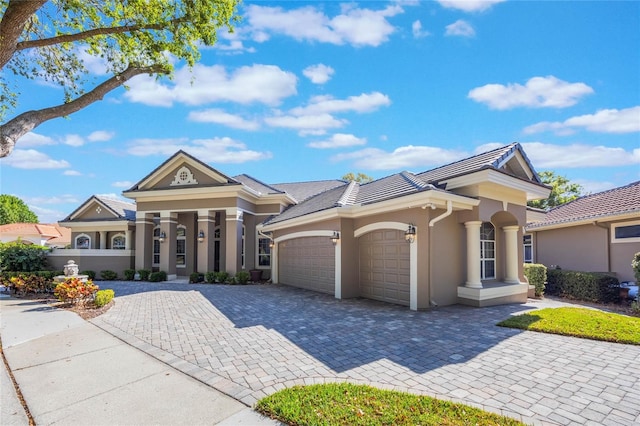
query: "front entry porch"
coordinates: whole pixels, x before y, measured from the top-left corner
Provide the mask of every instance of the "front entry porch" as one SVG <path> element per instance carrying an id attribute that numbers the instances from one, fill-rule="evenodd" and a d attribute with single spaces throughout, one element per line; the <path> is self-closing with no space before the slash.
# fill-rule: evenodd
<path id="1" fill-rule="evenodd" d="M 482 307 L 506 304 L 511 303 L 526 303 L 528 297 L 529 285 L 526 283 L 484 282 L 482 287 L 478 288 L 472 288 L 462 285 L 457 288 L 458 303 L 470 306 L 478 307 Z"/>

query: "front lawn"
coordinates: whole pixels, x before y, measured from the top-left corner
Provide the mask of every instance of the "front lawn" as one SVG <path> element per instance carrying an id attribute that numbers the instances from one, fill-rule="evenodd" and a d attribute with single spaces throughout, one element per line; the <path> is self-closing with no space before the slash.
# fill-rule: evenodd
<path id="1" fill-rule="evenodd" d="M 369 386 L 341 383 L 305 386 L 297 386 L 280 391 L 259 401 L 255 408 L 262 413 L 289 425 L 365 425 L 369 426 L 382 425 L 523 425 L 519 421 L 461 404 L 406 393 L 377 389 Z"/>
<path id="2" fill-rule="evenodd" d="M 605 312 L 593 309 L 566 307 L 561 308 L 547 308 L 512 317 L 497 324 L 499 326 L 571 336 L 613 342 L 640 345 L 640 318 Z"/>

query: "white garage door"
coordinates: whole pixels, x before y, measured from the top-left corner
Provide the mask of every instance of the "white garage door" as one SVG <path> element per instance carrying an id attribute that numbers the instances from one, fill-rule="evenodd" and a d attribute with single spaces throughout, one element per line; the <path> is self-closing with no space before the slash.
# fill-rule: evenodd
<path id="1" fill-rule="evenodd" d="M 408 306 L 410 302 L 410 245 L 405 239 L 403 231 L 393 230 L 377 230 L 359 237 L 359 255 L 360 293 L 362 297 Z"/>
<path id="2" fill-rule="evenodd" d="M 280 283 L 333 295 L 335 291 L 335 248 L 328 237 L 305 237 L 288 240 L 279 243 L 278 249 L 279 275 L 278 279 Z"/>

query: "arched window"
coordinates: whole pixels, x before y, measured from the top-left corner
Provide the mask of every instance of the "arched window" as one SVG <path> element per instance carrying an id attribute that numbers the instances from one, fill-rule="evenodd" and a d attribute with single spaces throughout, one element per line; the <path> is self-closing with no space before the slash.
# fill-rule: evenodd
<path id="1" fill-rule="evenodd" d="M 91 239 L 88 235 L 84 234 L 81 234 L 76 237 L 75 242 L 75 248 L 78 249 L 90 249 L 91 245 Z"/>
<path id="2" fill-rule="evenodd" d="M 152 264 L 154 266 L 159 266 L 160 260 L 160 240 L 159 240 L 161 232 L 160 226 L 156 226 L 153 231 L 153 250 L 152 257 L 153 255 Z"/>
<path id="3" fill-rule="evenodd" d="M 116 250 L 124 250 L 126 246 L 126 236 L 123 234 L 117 234 L 111 237 L 111 249 Z"/>
<path id="4" fill-rule="evenodd" d="M 495 279 L 495 227 L 489 222 L 484 222 L 481 227 L 480 232 L 480 240 L 481 248 L 480 246 L 481 268 L 481 279 L 486 280 L 491 279 Z"/>
<path id="5" fill-rule="evenodd" d="M 176 267 L 180 267 L 182 268 L 186 267 L 186 227 L 183 225 L 178 225 L 176 229 Z"/>

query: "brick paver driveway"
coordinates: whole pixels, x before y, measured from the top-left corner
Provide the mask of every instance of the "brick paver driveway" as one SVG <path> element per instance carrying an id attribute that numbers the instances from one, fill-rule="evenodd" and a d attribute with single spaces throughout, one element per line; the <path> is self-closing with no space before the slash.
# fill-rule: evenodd
<path id="1" fill-rule="evenodd" d="M 346 381 L 434 396 L 462 402 L 538 424 L 640 424 L 640 347 L 500 328 L 496 323 L 514 313 L 532 309 L 550 302 L 532 302 L 526 305 L 511 305 L 488 308 L 445 307 L 426 312 L 414 312 L 402 307 L 366 300 L 337 300 L 332 297 L 277 285 L 239 286 L 102 282 L 102 288 L 115 288 L 117 297 L 115 306 L 92 322 L 120 338 L 210 385 L 250 405 L 262 397 L 285 387 L 300 384 Z"/>

